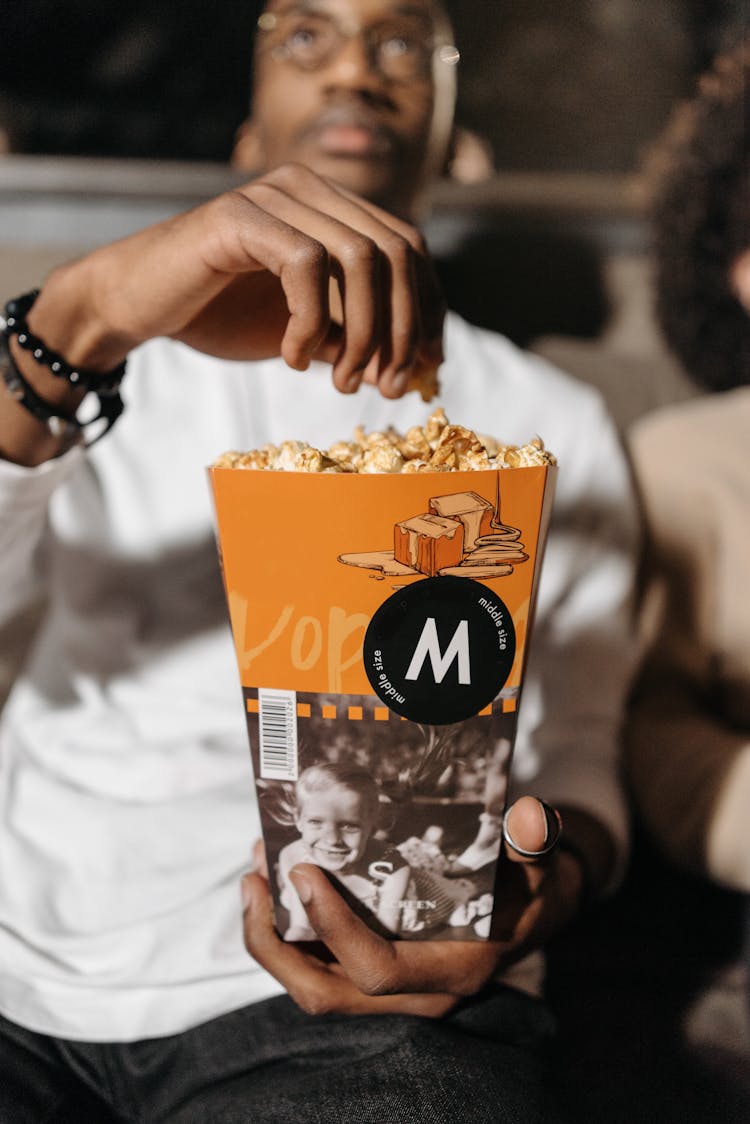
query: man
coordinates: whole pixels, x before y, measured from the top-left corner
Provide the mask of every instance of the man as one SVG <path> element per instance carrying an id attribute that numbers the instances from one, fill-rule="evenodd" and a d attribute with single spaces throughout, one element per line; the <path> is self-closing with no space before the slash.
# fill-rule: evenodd
<path id="1" fill-rule="evenodd" d="M 450 1120 L 552 1120 L 537 1057 L 549 1037 L 549 1017 L 537 1000 L 492 981 L 571 918 L 584 897 L 613 885 L 624 856 L 624 813 L 615 775 L 615 741 L 631 657 L 625 624 L 633 527 L 626 473 L 611 424 L 596 396 L 501 340 L 449 316 L 440 403 L 455 420 L 521 442 L 538 430 L 561 459 L 556 530 L 551 534 L 517 748 L 517 800 L 506 821 L 519 853 L 508 845 L 500 937 L 485 944 L 383 942 L 365 929 L 314 866 L 294 868 L 295 887 L 334 963 L 281 942 L 273 930 L 261 858 L 243 882 L 246 954 L 241 944 L 238 885 L 256 827 L 234 664 L 214 555 L 203 467 L 222 449 L 299 436 L 325 445 L 363 421 L 372 428 L 423 421 L 426 408 L 408 386 L 429 379 L 443 356 L 443 313 L 421 239 L 409 224 L 420 189 L 447 144 L 453 82 L 447 20 L 434 0 L 271 0 L 259 21 L 252 128 L 265 175 L 234 192 L 55 271 L 28 312 L 28 328 L 41 342 L 31 353 L 12 334 L 5 366 L 15 396 L 1 401 L 2 609 L 9 613 L 43 574 L 50 599 L 49 615 L 3 716 L 4 822 L 0 854 L 0 1058 L 13 1079 L 0 1093 L 8 1120 L 81 1119 L 84 1095 L 126 1120 L 229 1121 Z M 105 375 L 104 418 L 114 413 L 114 369 L 130 354 L 123 419 L 88 453 L 76 443 L 77 427 L 45 420 L 45 410 L 72 417 L 83 391 L 51 371 L 52 354 Z M 563 810 L 566 848 L 548 854 L 549 824 L 534 791 Z"/>

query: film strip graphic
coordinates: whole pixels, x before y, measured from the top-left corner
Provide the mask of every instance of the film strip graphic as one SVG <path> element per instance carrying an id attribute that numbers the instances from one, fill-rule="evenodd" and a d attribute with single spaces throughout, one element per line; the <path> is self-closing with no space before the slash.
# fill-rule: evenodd
<path id="1" fill-rule="evenodd" d="M 369 706 L 349 704 L 344 695 L 339 703 L 323 701 L 328 696 L 319 697 L 307 695 L 305 701 L 295 698 L 296 718 L 307 718 L 318 717 L 323 719 L 336 720 L 344 718 L 357 722 L 365 721 L 386 722 L 404 722 L 408 719 L 398 715 L 387 707 L 382 705 Z M 516 713 L 519 689 L 511 688 L 500 692 L 496 701 L 499 710 L 504 714 Z M 260 711 L 259 693 L 257 688 L 243 688 L 246 710 L 249 715 L 258 715 Z M 478 716 L 489 716 L 493 714 L 493 703 L 478 712 Z M 295 693 L 289 692 L 290 697 Z"/>
<path id="2" fill-rule="evenodd" d="M 300 719 L 310 721 L 323 720 L 368 724 L 399 723 L 408 721 L 385 706 L 377 705 L 369 696 L 341 696 L 341 701 L 331 702 L 331 697 L 307 694 L 300 698 L 296 692 L 261 688 L 257 689 L 243 688 L 251 743 L 257 747 L 257 774 L 262 780 L 285 781 L 296 781 L 299 775 L 301 742 L 304 737 L 304 723 L 299 725 Z M 475 716 L 489 718 L 493 723 L 499 719 L 515 721 L 517 705 L 517 689 L 512 688 Z"/>

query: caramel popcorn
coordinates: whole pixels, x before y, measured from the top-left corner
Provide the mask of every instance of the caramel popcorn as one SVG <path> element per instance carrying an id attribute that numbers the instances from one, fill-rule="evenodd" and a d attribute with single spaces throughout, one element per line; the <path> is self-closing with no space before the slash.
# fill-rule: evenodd
<path id="1" fill-rule="evenodd" d="M 214 462 L 214 466 L 254 470 L 323 473 L 399 474 L 452 472 L 549 465 L 556 464 L 555 457 L 545 449 L 543 441 L 537 436 L 523 446 L 508 445 L 464 427 L 450 423 L 441 407 L 430 415 L 423 427 L 413 426 L 403 436 L 391 427 L 387 430 L 367 433 L 361 425 L 356 428 L 353 441 L 340 440 L 323 451 L 299 441 L 285 441 L 279 446 L 269 444 L 260 449 L 243 453 L 232 451 L 224 453 Z"/>
<path id="2" fill-rule="evenodd" d="M 423 402 L 430 403 L 440 393 L 440 388 L 437 368 L 429 365 L 422 365 L 419 369 L 412 374 L 409 383 L 409 390 L 418 392 Z"/>

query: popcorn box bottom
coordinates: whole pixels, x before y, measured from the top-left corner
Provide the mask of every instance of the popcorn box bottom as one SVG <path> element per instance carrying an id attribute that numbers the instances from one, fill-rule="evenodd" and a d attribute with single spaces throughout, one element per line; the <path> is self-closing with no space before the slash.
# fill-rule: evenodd
<path id="1" fill-rule="evenodd" d="M 244 689 L 248 728 L 278 932 L 288 941 L 316 941 L 288 873 L 299 862 L 313 862 L 327 872 L 352 909 L 381 935 L 403 939 L 479 940 L 489 938 L 501 840 L 502 816 L 516 715 L 513 698 L 502 699 L 465 722 L 441 726 L 412 723 L 369 696 Z"/>

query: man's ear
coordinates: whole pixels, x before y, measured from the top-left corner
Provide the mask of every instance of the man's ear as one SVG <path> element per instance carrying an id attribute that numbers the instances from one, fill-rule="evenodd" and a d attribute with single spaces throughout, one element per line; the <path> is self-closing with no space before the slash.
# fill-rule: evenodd
<path id="1" fill-rule="evenodd" d="M 482 135 L 463 127 L 454 125 L 450 140 L 445 175 L 458 182 L 469 184 L 482 182 L 492 177 L 495 173 L 493 152 L 490 143 Z"/>
<path id="2" fill-rule="evenodd" d="M 729 279 L 731 291 L 746 311 L 750 314 L 750 249 L 747 249 L 732 262 L 729 269 Z"/>
<path id="3" fill-rule="evenodd" d="M 235 136 L 234 145 L 230 159 L 230 167 L 242 172 L 255 173 L 259 171 L 262 165 L 260 143 L 257 132 L 257 128 L 251 118 L 246 118 L 237 129 Z"/>

